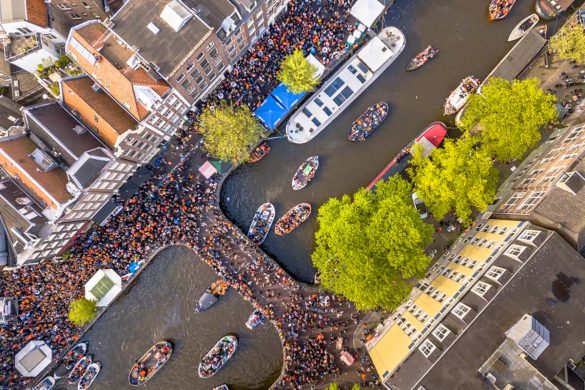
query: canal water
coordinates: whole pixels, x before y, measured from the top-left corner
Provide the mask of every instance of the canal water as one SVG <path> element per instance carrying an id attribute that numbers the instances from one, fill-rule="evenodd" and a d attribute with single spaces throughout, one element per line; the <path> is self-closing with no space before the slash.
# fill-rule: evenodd
<path id="1" fill-rule="evenodd" d="M 275 206 L 278 218 L 291 207 L 300 202 L 311 202 L 314 211 L 313 216 L 303 225 L 288 236 L 279 237 L 271 233 L 261 247 L 299 280 L 312 282 L 314 274 L 310 256 L 314 246 L 313 236 L 316 228 L 316 209 L 329 198 L 355 192 L 360 187 L 366 186 L 389 161 L 428 124 L 436 120 L 453 121 L 442 116 L 442 107 L 446 98 L 464 77 L 471 75 L 484 79 L 514 44 L 507 42 L 508 35 L 519 21 L 534 11 L 534 0 L 519 0 L 506 20 L 489 23 L 487 16 L 488 0 L 397 0 L 386 16 L 386 25 L 399 27 L 406 34 L 406 47 L 401 55 L 378 80 L 326 129 L 309 143 L 302 145 L 290 144 L 286 139 L 270 140 L 271 153 L 258 164 L 240 166 L 223 184 L 221 206 L 228 217 L 246 232 L 257 207 L 264 202 L 272 202 Z M 345 138 L 352 122 L 371 105 L 379 101 L 387 101 L 390 106 L 390 112 L 385 122 L 371 137 L 361 144 L 351 143 Z M 291 179 L 298 166 L 311 155 L 319 155 L 321 164 L 314 180 L 308 187 L 300 191 L 292 191 Z M 410 59 L 430 43 L 441 51 L 439 55 L 421 69 L 407 73 L 405 69 Z"/>
<path id="2" fill-rule="evenodd" d="M 238 293 L 232 290 L 207 312 L 194 313 L 194 306 L 200 296 L 217 277 L 214 271 L 186 247 L 171 247 L 160 253 L 141 274 L 130 289 L 121 296 L 89 331 L 82 340 L 89 342 L 89 349 L 95 359 L 102 362 L 102 371 L 94 383 L 92 389 L 114 390 L 135 388 L 128 384 L 129 368 L 156 342 L 164 339 L 171 340 L 176 345 L 171 360 L 142 389 L 209 389 L 224 383 L 234 390 L 253 389 L 267 389 L 277 378 L 280 373 L 282 364 L 282 348 L 275 328 L 270 324 L 264 324 L 252 331 L 248 330 L 244 324 L 253 309 Z M 223 335 L 236 333 L 240 342 L 238 351 L 219 373 L 208 379 L 198 378 L 197 369 L 200 360 Z M 77 389 L 76 385 L 67 386 L 65 377 L 57 384 L 56 389 Z"/>

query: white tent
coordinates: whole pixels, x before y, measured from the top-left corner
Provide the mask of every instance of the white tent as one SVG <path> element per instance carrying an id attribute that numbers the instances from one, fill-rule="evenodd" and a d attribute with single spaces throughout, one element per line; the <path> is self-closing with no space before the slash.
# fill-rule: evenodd
<path id="1" fill-rule="evenodd" d="M 85 285 L 85 299 L 96 301 L 97 306 L 102 307 L 106 306 L 115 299 L 117 295 L 121 292 L 122 286 L 122 279 L 113 269 L 105 269 L 101 270 L 98 270 Z"/>
<path id="2" fill-rule="evenodd" d="M 384 5 L 377 0 L 357 0 L 352 8 L 350 14 L 354 17 L 360 22 L 369 28 L 371 27 L 384 11 Z"/>
<path id="3" fill-rule="evenodd" d="M 317 68 L 316 75 L 319 79 L 323 75 L 325 71 L 325 67 L 316 57 L 311 54 L 309 54 L 306 58 L 308 62 Z"/>
<path id="4" fill-rule="evenodd" d="M 34 340 L 29 342 L 26 346 L 17 353 L 15 357 L 15 367 L 24 377 L 36 377 L 51 363 L 52 355 L 52 350 L 44 341 Z"/>

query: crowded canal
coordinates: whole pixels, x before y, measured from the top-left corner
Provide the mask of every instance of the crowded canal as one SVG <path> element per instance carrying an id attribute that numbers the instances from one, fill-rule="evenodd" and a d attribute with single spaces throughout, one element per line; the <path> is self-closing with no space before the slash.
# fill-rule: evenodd
<path id="1" fill-rule="evenodd" d="M 397 0 L 385 17 L 385 25 L 398 27 L 406 34 L 406 47 L 400 56 L 383 75 L 325 130 L 308 143 L 300 145 L 289 143 L 284 137 L 270 141 L 272 153 L 257 164 L 241 166 L 223 184 L 221 204 L 223 210 L 242 230 L 246 231 L 258 206 L 266 201 L 275 204 L 277 218 L 294 205 L 303 202 L 310 202 L 315 212 L 308 222 L 288 236 L 269 235 L 261 247 L 299 280 L 311 282 L 314 275 L 310 257 L 314 244 L 313 235 L 317 226 L 316 213 L 317 207 L 331 197 L 354 192 L 358 187 L 366 186 L 389 161 L 430 122 L 442 120 L 449 124 L 453 119 L 442 117 L 442 107 L 446 98 L 464 77 L 472 74 L 482 80 L 513 46 L 507 39 L 514 26 L 521 20 L 534 11 L 534 1 L 520 0 L 505 21 L 488 22 L 487 2 L 463 0 L 428 0 L 406 1 Z M 353 121 L 370 106 L 379 101 L 386 101 L 390 107 L 388 118 L 372 136 L 362 143 L 352 143 L 347 140 L 347 133 Z M 313 155 L 319 155 L 321 165 L 314 179 L 308 187 L 300 191 L 293 191 L 290 182 L 295 171 L 306 158 Z M 405 69 L 409 60 L 428 45 L 432 45 L 440 50 L 438 56 L 419 70 L 407 73 Z M 449 135 L 457 136 L 456 130 Z"/>

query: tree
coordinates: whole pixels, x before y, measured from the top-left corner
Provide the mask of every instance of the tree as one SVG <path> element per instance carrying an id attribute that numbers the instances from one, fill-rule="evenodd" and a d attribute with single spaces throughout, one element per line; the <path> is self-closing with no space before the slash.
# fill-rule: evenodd
<path id="1" fill-rule="evenodd" d="M 502 161 L 522 158 L 541 138 L 540 130 L 542 126 L 555 119 L 557 115 L 555 105 L 556 97 L 539 89 L 539 81 L 535 79 L 509 81 L 501 78 L 493 78 L 482 87 L 481 94 L 476 94 L 471 97 L 461 121 L 461 127 L 469 132 L 477 131 L 483 147 L 493 156 Z"/>
<path id="2" fill-rule="evenodd" d="M 443 148 L 435 149 L 428 159 L 412 159 L 412 166 L 409 170 L 417 194 L 425 203 L 436 219 L 441 219 L 448 213 L 454 211 L 464 222 L 470 222 L 473 207 L 482 212 L 486 210 L 489 204 L 493 201 L 498 184 L 499 172 L 494 166 L 489 153 L 477 146 L 475 139 L 468 137 L 456 141 L 446 140 Z"/>
<path id="3" fill-rule="evenodd" d="M 286 85 L 291 92 L 296 93 L 310 92 L 315 89 L 319 82 L 317 75 L 316 77 L 317 68 L 306 59 L 301 49 L 295 49 L 292 54 L 288 55 L 283 61 L 281 65 L 281 69 L 277 75 L 277 79 Z"/>
<path id="4" fill-rule="evenodd" d="M 424 251 L 427 244 L 432 241 L 433 227 L 423 222 L 412 203 L 410 184 L 397 175 L 386 182 L 378 183 L 376 191 L 361 189 L 351 197 L 345 194 L 341 199 L 331 198 L 319 208 L 318 217 L 319 227 L 316 233 L 316 245 L 312 257 L 313 263 L 318 270 L 323 287 L 349 299 L 361 310 L 370 310 L 378 308 L 390 310 L 398 306 L 409 294 L 412 286 L 405 280 L 411 277 L 420 275 L 426 270 L 430 260 Z"/>
<path id="5" fill-rule="evenodd" d="M 355 384 L 353 385 L 351 390 L 361 390 L 361 388 L 359 384 Z"/>
<path id="6" fill-rule="evenodd" d="M 97 312 L 97 306 L 95 301 L 89 300 L 85 298 L 80 298 L 70 304 L 68 316 L 69 320 L 74 324 L 79 327 L 83 326 L 92 320 L 95 316 Z"/>
<path id="7" fill-rule="evenodd" d="M 326 390 L 339 390 L 339 387 L 337 383 L 333 383 L 329 384 L 329 385 Z"/>
<path id="8" fill-rule="evenodd" d="M 581 64 L 585 63 L 585 32 L 583 26 L 580 24 L 576 24 L 572 26 L 566 25 L 559 30 L 556 34 L 552 36 L 549 42 L 550 48 L 558 54 L 559 59 L 564 60 L 574 60 Z"/>
<path id="9" fill-rule="evenodd" d="M 242 163 L 249 158 L 250 150 L 250 146 L 257 144 L 264 135 L 264 129 L 253 115 L 247 106 L 243 106 L 235 107 L 226 103 L 223 103 L 213 109 L 205 108 L 201 115 L 200 122 L 200 130 L 204 137 L 204 145 L 207 151 L 212 155 L 222 160 L 231 161 L 236 164 Z"/>

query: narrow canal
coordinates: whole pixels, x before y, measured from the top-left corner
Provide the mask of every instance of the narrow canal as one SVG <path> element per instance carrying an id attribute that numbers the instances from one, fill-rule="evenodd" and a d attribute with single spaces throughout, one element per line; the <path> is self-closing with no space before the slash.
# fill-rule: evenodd
<path id="1" fill-rule="evenodd" d="M 217 276 L 214 271 L 186 247 L 171 247 L 160 253 L 143 272 L 133 286 L 117 300 L 82 339 L 89 342 L 89 352 L 102 363 L 102 371 L 91 388 L 113 390 L 134 388 L 128 384 L 128 373 L 135 360 L 139 358 L 156 342 L 164 339 L 171 340 L 176 345 L 172 358 L 155 377 L 142 387 L 146 389 L 209 389 L 224 383 L 234 390 L 255 389 L 266 389 L 275 381 L 280 373 L 282 364 L 282 348 L 275 328 L 270 324 L 264 324 L 252 331 L 248 330 L 244 324 L 253 308 L 233 289 L 215 306 L 203 313 L 195 313 L 193 309 L 199 297 Z M 197 372 L 199 361 L 220 338 L 227 334 L 238 334 L 240 345 L 235 355 L 219 373 L 208 379 L 199 378 Z M 67 387 L 65 377 L 57 384 L 56 389 L 76 389 L 77 385 Z"/>
<path id="2" fill-rule="evenodd" d="M 262 248 L 294 276 L 300 280 L 309 282 L 313 280 L 314 272 L 310 257 L 314 244 L 313 235 L 317 226 L 316 209 L 329 198 L 353 192 L 358 188 L 367 185 L 388 162 L 395 155 L 429 123 L 436 120 L 452 121 L 442 116 L 442 106 L 447 96 L 466 75 L 473 75 L 483 79 L 514 44 L 507 42 L 508 36 L 517 23 L 534 11 L 534 0 L 519 0 L 506 20 L 489 23 L 487 16 L 488 0 L 397 0 L 388 13 L 384 23 L 400 28 L 406 34 L 406 47 L 401 55 L 378 80 L 326 129 L 309 143 L 302 145 L 289 144 L 286 138 L 270 141 L 272 150 L 269 156 L 255 165 L 246 165 L 239 168 L 226 180 L 222 190 L 221 206 L 229 218 L 246 232 L 258 205 L 271 201 L 275 206 L 278 218 L 291 207 L 300 202 L 311 202 L 314 213 L 307 223 L 288 236 L 280 237 L 270 233 Z M 352 122 L 368 107 L 380 100 L 390 104 L 390 112 L 385 122 L 366 142 L 359 144 L 349 142 L 346 137 Z M 292 176 L 300 164 L 311 155 L 320 155 L 321 166 L 313 182 L 302 191 L 293 191 L 290 184 Z M 439 56 L 415 72 L 406 72 L 405 68 L 410 59 L 430 43 L 440 50 Z"/>

